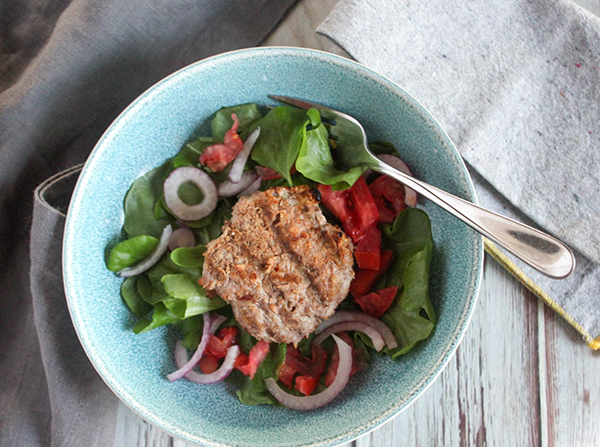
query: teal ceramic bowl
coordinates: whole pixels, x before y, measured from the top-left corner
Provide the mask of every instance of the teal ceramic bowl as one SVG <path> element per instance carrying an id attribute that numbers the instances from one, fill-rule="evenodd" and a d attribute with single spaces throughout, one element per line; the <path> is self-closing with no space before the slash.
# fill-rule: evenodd
<path id="1" fill-rule="evenodd" d="M 248 102 L 271 105 L 268 94 L 288 95 L 322 103 L 355 116 L 365 127 L 370 139 L 392 141 L 418 178 L 468 200 L 475 201 L 473 187 L 465 166 L 449 138 L 425 109 L 394 83 L 357 63 L 333 55 L 305 49 L 281 48 L 254 48 L 211 57 L 180 70 L 149 89 L 130 105 L 102 136 L 83 169 L 73 195 L 65 228 L 63 261 L 65 289 L 74 327 L 91 362 L 114 393 L 140 416 L 174 436 L 193 444 L 216 446 L 328 446 L 347 442 L 381 425 L 414 402 L 437 377 L 455 351 L 467 327 L 475 305 L 481 277 L 483 255 L 482 238 L 453 217 L 423 199 L 420 205 L 431 217 L 435 245 L 431 273 L 431 296 L 439 321 L 432 336 L 407 355 L 396 361 L 378 357 L 369 368 L 353 377 L 344 392 L 330 405 L 312 412 L 301 412 L 270 406 L 251 407 L 239 404 L 232 386 L 224 382 L 206 387 L 182 380 L 172 384 L 164 376 L 175 369 L 172 352 L 177 333 L 164 327 L 139 336 L 132 333 L 133 318 L 123 305 L 119 293 L 121 280 L 104 267 L 105 248 L 119 236 L 123 220 L 123 198 L 134 180 L 175 154 L 184 143 L 201 134 L 207 134 L 210 117 L 219 107 Z"/>

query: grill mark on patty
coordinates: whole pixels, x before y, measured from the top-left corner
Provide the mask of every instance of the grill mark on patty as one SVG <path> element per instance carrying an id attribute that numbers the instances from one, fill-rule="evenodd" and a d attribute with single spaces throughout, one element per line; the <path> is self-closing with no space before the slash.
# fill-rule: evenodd
<path id="1" fill-rule="evenodd" d="M 289 313 L 295 310 L 296 305 L 292 303 L 286 303 L 284 299 L 285 294 L 285 290 L 272 281 L 268 275 L 261 275 L 261 284 L 266 296 L 264 300 L 256 297 L 252 300 L 259 307 L 272 311 L 269 306 L 269 298 L 275 298 L 282 303 L 289 304 L 293 307 L 285 309 Z M 271 236 L 272 242 L 269 246 L 274 247 L 283 247 L 279 253 L 274 252 L 269 254 L 278 258 L 287 253 L 294 255 L 287 247 L 280 243 L 281 241 L 279 237 L 275 237 L 276 233 L 270 221 L 272 214 L 266 213 L 266 209 L 261 206 L 260 209 L 261 213 L 257 213 L 260 217 L 264 226 L 274 231 L 267 231 L 260 234 L 266 237 Z M 250 265 L 256 264 L 260 266 L 264 274 L 267 269 L 263 258 L 264 253 L 259 253 L 250 246 L 247 239 L 242 239 L 241 243 L 235 244 L 240 250 L 239 255 Z M 299 268 L 300 272 L 305 273 L 302 264 L 295 258 L 294 267 Z M 309 288 L 314 288 L 314 285 L 304 273 L 302 277 L 308 284 Z M 230 232 L 244 230 L 233 225 L 229 225 Z M 276 314 L 280 321 L 285 315 Z M 229 236 L 230 241 L 234 241 L 234 237 Z M 274 220 L 278 220 L 279 212 Z"/>
<path id="2" fill-rule="evenodd" d="M 314 275 L 304 264 L 297 253 L 293 250 L 282 236 L 284 233 L 275 224 L 276 220 L 278 224 L 281 218 L 279 212 L 275 217 L 267 205 L 261 201 L 258 205 L 262 212 L 263 223 L 272 230 L 272 234 L 277 235 L 276 239 L 283 248 L 285 252 L 291 254 L 295 266 L 300 271 L 303 278 L 307 281 L 308 285 L 307 292 L 312 291 L 312 297 L 318 297 L 320 302 L 322 300 L 321 293 Z"/>
<path id="3" fill-rule="evenodd" d="M 307 283 L 306 294 L 313 298 L 318 298 L 321 303 L 322 299 L 314 277 L 305 266 L 296 252 L 293 251 L 281 236 L 282 233 L 275 224 L 281 222 L 281 217 L 280 213 L 273 214 L 265 203 L 262 202 L 257 205 L 260 207 L 262 220 L 266 227 L 270 230 L 269 235 L 270 233 L 279 246 L 283 248 L 282 252 L 291 255 L 291 260 L 294 264 L 294 268 L 298 270 L 303 280 Z M 286 308 L 287 312 L 291 314 L 297 308 L 297 303 L 290 302 L 291 308 Z M 290 315 L 281 315 L 277 312 L 277 318 L 281 321 Z M 271 286 L 285 295 L 285 291 L 275 287 L 271 280 L 269 282 Z"/>
<path id="4" fill-rule="evenodd" d="M 328 291 L 321 281 L 318 280 L 318 271 L 315 275 L 314 269 L 310 269 L 302 257 L 290 244 L 289 233 L 284 228 L 274 225 L 275 221 L 280 222 L 280 218 L 279 213 L 274 217 L 266 203 L 261 202 L 259 205 L 264 216 L 272 217 L 268 223 L 265 219 L 265 223 L 269 226 L 277 236 L 277 240 L 284 248 L 286 252 L 291 254 L 296 265 L 307 279 L 310 285 L 309 287 L 314 292 L 313 297 L 318 299 L 321 304 L 328 304 L 323 299 L 327 297 Z M 320 236 L 322 240 L 330 240 L 330 234 L 323 228 L 318 228 L 312 224 L 311 231 L 320 230 Z M 278 200 L 281 204 L 282 199 Z"/>

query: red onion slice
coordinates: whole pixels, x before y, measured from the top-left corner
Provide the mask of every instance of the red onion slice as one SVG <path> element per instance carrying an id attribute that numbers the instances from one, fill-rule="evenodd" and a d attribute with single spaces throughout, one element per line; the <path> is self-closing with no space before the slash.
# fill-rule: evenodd
<path id="1" fill-rule="evenodd" d="M 192 382 L 200 384 L 212 384 L 223 380 L 230 374 L 234 367 L 234 364 L 239 354 L 239 346 L 235 345 L 228 348 L 226 356 L 221 366 L 211 374 L 202 374 L 195 371 L 191 371 L 185 375 L 186 379 Z"/>
<path id="2" fill-rule="evenodd" d="M 168 375 L 167 378 L 171 381 L 177 380 L 183 377 L 193 369 L 193 368 L 201 359 L 209 339 L 211 324 L 210 312 L 205 312 L 203 315 L 203 331 L 201 340 L 196 351 L 190 360 L 185 363 L 181 362 L 182 358 L 188 356 L 185 352 L 185 348 L 181 345 L 184 351 L 184 356 L 181 355 L 181 351 L 176 344 L 175 355 L 175 359 L 178 369 L 174 372 Z"/>
<path id="3" fill-rule="evenodd" d="M 314 339 L 315 344 L 319 344 L 329 336 L 342 331 L 357 331 L 363 333 L 368 336 L 371 340 L 375 349 L 379 351 L 384 347 L 385 343 L 382 336 L 375 327 L 363 322 L 353 321 L 347 321 L 335 324 L 326 329 Z"/>
<path id="4" fill-rule="evenodd" d="M 170 251 L 183 247 L 194 247 L 196 243 L 194 233 L 190 229 L 186 227 L 182 227 L 175 230 L 172 234 L 169 241 L 168 247 Z"/>
<path id="5" fill-rule="evenodd" d="M 319 394 L 308 396 L 294 396 L 282 390 L 273 378 L 266 378 L 265 383 L 268 391 L 283 405 L 289 408 L 297 410 L 312 410 L 323 406 L 331 402 L 344 389 L 348 382 L 352 367 L 352 348 L 338 337 L 334 335 L 339 351 L 339 363 L 335 379 L 328 388 Z"/>
<path id="6" fill-rule="evenodd" d="M 216 207 L 218 198 L 217 193 L 217 189 L 211 178 L 203 171 L 197 168 L 191 167 L 181 167 L 172 171 L 164 182 L 164 198 L 168 207 L 175 216 L 180 219 L 186 221 L 196 221 L 209 215 Z M 183 184 L 188 182 L 192 183 L 200 189 L 204 197 L 200 203 L 193 205 L 189 205 L 182 201 L 178 194 L 179 187 Z"/>
<path id="7" fill-rule="evenodd" d="M 222 324 L 227 320 L 227 317 L 220 315 L 216 314 L 218 315 L 214 315 L 211 319 L 210 330 L 210 334 L 214 334 L 216 331 L 220 326 Z"/>
<path id="8" fill-rule="evenodd" d="M 258 179 L 261 179 L 255 171 L 245 171 L 238 182 L 236 183 L 229 181 L 225 181 L 219 184 L 218 189 L 218 195 L 222 197 L 231 197 L 239 193 L 247 188 L 252 184 Z"/>
<path id="9" fill-rule="evenodd" d="M 414 177 L 410 169 L 407 164 L 398 157 L 388 154 L 382 154 L 377 156 L 383 161 L 391 166 L 412 177 Z M 415 207 L 417 204 L 417 193 L 412 189 L 405 186 L 405 202 L 408 206 Z"/>
<path id="10" fill-rule="evenodd" d="M 315 330 L 315 334 L 318 335 L 328 328 L 334 325 L 342 322 L 355 321 L 363 322 L 375 327 L 382 337 L 385 343 L 389 349 L 393 349 L 398 346 L 396 338 L 388 326 L 382 321 L 377 318 L 363 312 L 357 311 L 349 311 L 339 310 L 330 318 L 322 322 Z"/>
<path id="11" fill-rule="evenodd" d="M 259 176 L 258 178 L 245 189 L 238 194 L 238 197 L 247 196 L 259 190 L 263 179 Z"/>
<path id="12" fill-rule="evenodd" d="M 129 277 L 137 275 L 151 268 L 162 256 L 167 250 L 172 233 L 172 229 L 171 225 L 167 225 L 163 230 L 161 237 L 157 246 L 149 256 L 134 266 L 128 267 L 116 273 L 121 277 Z"/>
<path id="13" fill-rule="evenodd" d="M 229 174 L 229 178 L 232 183 L 236 183 L 240 181 L 245 166 L 251 151 L 254 145 L 260 134 L 260 128 L 258 128 L 249 135 L 244 143 L 243 149 L 237 156 L 234 161 L 231 169 Z"/>

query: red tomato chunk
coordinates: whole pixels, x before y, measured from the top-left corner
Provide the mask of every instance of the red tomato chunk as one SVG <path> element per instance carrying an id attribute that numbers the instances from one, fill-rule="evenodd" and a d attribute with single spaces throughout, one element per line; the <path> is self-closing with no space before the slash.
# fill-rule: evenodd
<path id="1" fill-rule="evenodd" d="M 372 226 L 367 231 L 364 236 L 355 247 L 354 254 L 359 268 L 364 269 L 379 270 L 381 258 L 381 246 L 382 238 L 381 231 L 376 226 Z"/>
<path id="2" fill-rule="evenodd" d="M 350 288 L 350 294 L 355 298 L 359 298 L 371 291 L 375 284 L 389 268 L 393 261 L 393 252 L 390 250 L 381 250 L 381 258 L 380 267 L 378 270 L 362 269 L 358 269 L 355 274 L 355 277 L 351 283 Z"/>
<path id="3" fill-rule="evenodd" d="M 269 353 L 270 351 L 270 344 L 264 341 L 260 341 L 252 347 L 248 355 L 240 361 L 238 365 L 237 358 L 234 367 L 241 371 L 243 374 L 249 376 L 252 380 L 256 372 L 261 364 Z M 242 354 L 238 355 L 238 360 L 242 355 Z"/>
<path id="4" fill-rule="evenodd" d="M 199 160 L 201 164 L 210 168 L 214 172 L 222 171 L 231 162 L 232 162 L 243 149 L 243 142 L 237 132 L 239 121 L 236 115 L 232 114 L 232 118 L 234 122 L 231 129 L 225 134 L 224 143 L 220 143 L 209 146 L 201 153 Z"/>
<path id="5" fill-rule="evenodd" d="M 350 189 L 339 191 L 333 191 L 331 186 L 319 184 L 318 187 L 323 205 L 341 221 L 343 229 L 350 237 L 355 244 L 359 242 L 367 233 L 371 226 L 376 225 L 379 219 L 379 212 L 367 185 L 364 177 L 360 177 Z"/>
<path id="6" fill-rule="evenodd" d="M 199 362 L 199 368 L 203 374 L 210 374 L 217 370 L 219 366 L 219 358 L 207 352 L 205 352 Z"/>
<path id="7" fill-rule="evenodd" d="M 392 223 L 399 213 L 406 208 L 405 199 L 405 187 L 397 181 L 386 175 L 382 175 L 369 185 L 369 189 L 379 212 L 379 222 L 384 223 Z"/>
<path id="8" fill-rule="evenodd" d="M 308 396 L 312 393 L 318 384 L 322 375 L 325 371 L 327 360 L 327 352 L 317 344 L 311 344 L 311 359 L 301 354 L 299 350 L 290 345 L 287 346 L 286 356 L 284 362 L 278 372 L 278 377 L 279 381 L 289 388 L 293 387 L 295 382 L 295 388 L 302 393 Z"/>
<path id="9" fill-rule="evenodd" d="M 361 296 L 363 297 L 354 298 L 354 300 L 361 308 L 364 312 L 378 318 L 382 316 L 386 312 L 393 302 L 398 290 L 397 286 L 392 286 L 384 289 Z"/>

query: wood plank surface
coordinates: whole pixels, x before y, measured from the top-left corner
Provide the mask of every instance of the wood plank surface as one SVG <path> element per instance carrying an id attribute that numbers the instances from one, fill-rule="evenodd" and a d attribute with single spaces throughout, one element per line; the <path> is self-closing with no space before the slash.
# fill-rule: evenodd
<path id="1" fill-rule="evenodd" d="M 541 446 L 589 447 L 600 446 L 600 351 L 591 351 L 570 326 L 539 301 L 490 258 L 486 257 L 483 280 L 477 308 L 463 341 L 446 368 L 420 399 L 385 425 L 344 446 L 369 447 L 406 446 Z M 317 35 L 314 31 L 338 0 L 301 0 L 263 44 L 307 47 L 346 55 L 325 37 Z M 124 405 L 120 403 L 115 447 L 133 446 L 182 447 L 189 445 L 171 437 L 140 418 Z M 581 6 L 600 16 L 600 0 L 576 0 Z"/>

